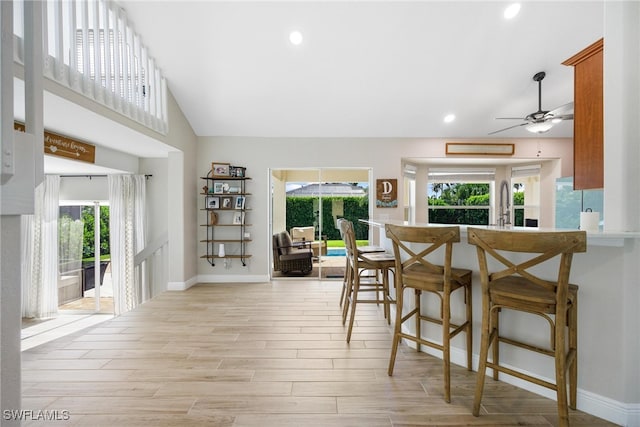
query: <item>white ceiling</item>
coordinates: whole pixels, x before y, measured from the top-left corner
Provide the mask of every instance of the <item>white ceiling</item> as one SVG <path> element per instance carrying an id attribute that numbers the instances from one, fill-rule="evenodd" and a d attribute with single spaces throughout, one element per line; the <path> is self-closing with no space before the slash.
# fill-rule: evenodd
<path id="1" fill-rule="evenodd" d="M 537 85 L 531 78 L 538 70 L 548 73 L 543 82 L 543 109 L 550 110 L 573 100 L 573 69 L 560 63 L 604 35 L 603 1 L 525 1 L 518 17 L 507 22 L 502 15 L 507 1 L 324 1 L 171 1 L 118 1 L 167 77 L 168 86 L 198 136 L 323 137 L 399 137 L 486 138 L 491 132 L 520 122 L 493 119 L 497 117 L 522 117 L 537 110 Z M 165 157 L 172 147 L 50 93 L 45 93 L 44 118 L 45 129 L 140 157 Z M 52 160 L 46 155 L 46 173 L 81 174 L 118 173 L 78 162 Z M 572 122 L 563 122 L 544 135 L 550 137 L 571 137 Z M 24 83 L 16 78 L 16 118 L 24 111 Z M 539 137 L 519 128 L 500 133 L 490 138 Z M 291 30 L 300 30 L 305 40 L 301 46 L 292 46 L 287 39 Z M 452 112 L 458 117 L 452 124 L 444 124 L 442 118 Z"/>
<path id="2" fill-rule="evenodd" d="M 548 111 L 573 100 L 573 69 L 560 63 L 603 36 L 603 1 L 523 1 L 520 14 L 509 22 L 502 17 L 508 2 L 464 1 L 336 1 L 322 2 L 300 1 L 118 1 L 167 77 L 168 86 L 198 136 L 316 137 L 422 137 L 479 138 L 520 121 L 493 120 L 497 117 L 522 117 L 537 110 L 537 85 L 531 78 L 537 71 L 544 71 L 542 108 Z M 544 136 L 563 137 L 572 135 L 572 123 L 565 121 Z M 534 136 L 521 127 L 495 135 L 500 138 Z M 287 41 L 290 30 L 301 30 L 305 41 L 298 47 Z M 458 117 L 452 124 L 443 124 L 443 116 L 452 112 Z"/>

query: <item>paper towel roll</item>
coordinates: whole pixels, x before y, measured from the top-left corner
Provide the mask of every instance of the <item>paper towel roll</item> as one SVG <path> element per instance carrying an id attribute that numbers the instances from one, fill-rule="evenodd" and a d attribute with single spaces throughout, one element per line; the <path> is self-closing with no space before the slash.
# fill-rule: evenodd
<path id="1" fill-rule="evenodd" d="M 590 231 L 595 232 L 599 231 L 599 212 L 580 212 L 580 230 Z"/>

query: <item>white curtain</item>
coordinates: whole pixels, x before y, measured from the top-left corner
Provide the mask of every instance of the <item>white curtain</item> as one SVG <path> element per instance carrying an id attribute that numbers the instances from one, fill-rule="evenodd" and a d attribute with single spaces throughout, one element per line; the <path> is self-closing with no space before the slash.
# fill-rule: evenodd
<path id="1" fill-rule="evenodd" d="M 142 300 L 142 280 L 136 272 L 134 261 L 134 256 L 145 247 L 145 177 L 141 175 L 108 175 L 109 188 L 110 218 L 110 242 L 113 294 L 115 314 L 119 315 L 135 308 Z"/>
<path id="2" fill-rule="evenodd" d="M 35 189 L 35 209 L 33 215 L 23 215 L 21 224 L 22 248 L 22 316 L 30 318 L 43 318 L 55 316 L 58 310 L 58 227 L 59 205 L 59 190 L 60 176 L 46 175 L 44 181 Z"/>

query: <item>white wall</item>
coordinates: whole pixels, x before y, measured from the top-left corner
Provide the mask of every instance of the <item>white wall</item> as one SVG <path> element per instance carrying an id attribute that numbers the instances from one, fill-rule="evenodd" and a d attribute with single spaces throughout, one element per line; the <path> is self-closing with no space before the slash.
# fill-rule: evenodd
<path id="1" fill-rule="evenodd" d="M 195 283 L 197 275 L 197 206 L 197 196 L 198 182 L 195 172 L 196 168 L 197 144 L 196 136 L 172 95 L 168 92 L 169 131 L 167 135 L 167 143 L 181 150 L 169 154 L 167 161 L 167 180 L 165 196 L 167 201 L 167 228 L 169 236 L 169 289 L 183 289 Z"/>
<path id="2" fill-rule="evenodd" d="M 604 228 L 608 231 L 640 231 L 640 200 L 637 185 L 640 180 L 640 117 L 640 31 L 640 2 L 605 2 L 604 61 L 604 188 Z"/>
<path id="3" fill-rule="evenodd" d="M 246 268 L 237 263 L 230 269 L 226 270 L 219 266 L 212 267 L 204 260 L 198 259 L 205 251 L 204 243 L 197 243 L 198 275 L 218 280 L 267 279 L 270 269 L 269 246 L 271 232 L 269 222 L 269 169 L 336 167 L 370 167 L 373 171 L 372 179 L 395 178 L 402 182 L 401 158 L 410 157 L 445 157 L 445 139 L 380 139 L 300 138 L 201 137 L 198 140 L 198 153 L 194 177 L 206 176 L 212 161 L 225 162 L 247 167 L 247 175 L 253 179 L 246 185 L 252 194 L 246 202 L 253 209 L 248 214 L 253 241 L 249 243 L 248 250 L 252 255 Z M 568 139 L 525 139 L 503 141 L 516 143 L 515 157 L 521 158 L 544 159 L 562 158 L 561 176 L 572 176 L 572 141 Z M 377 218 L 381 215 L 388 215 L 392 219 L 402 219 L 402 209 L 384 209 L 374 208 L 373 217 Z M 191 190 L 196 196 L 205 182 L 201 179 Z M 193 223 L 204 224 L 204 215 L 201 211 Z M 197 231 L 198 241 L 204 239 L 205 233 L 204 227 Z M 201 200 L 194 200 L 194 206 L 201 206 Z M 399 206 L 403 206 L 403 200 L 399 200 Z M 399 192 L 400 199 L 403 194 Z"/>
<path id="4" fill-rule="evenodd" d="M 147 225 L 147 242 L 154 241 L 157 237 L 167 233 L 168 225 L 168 203 L 167 194 L 168 172 L 168 158 L 147 158 L 145 159 L 140 159 L 140 174 L 151 175 L 146 181 L 146 203 Z"/>

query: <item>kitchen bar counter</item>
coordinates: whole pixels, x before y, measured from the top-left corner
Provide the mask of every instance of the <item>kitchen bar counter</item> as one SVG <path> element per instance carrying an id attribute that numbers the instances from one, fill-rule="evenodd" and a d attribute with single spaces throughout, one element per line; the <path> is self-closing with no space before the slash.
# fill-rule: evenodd
<path id="1" fill-rule="evenodd" d="M 606 231 L 600 231 L 596 232 L 588 231 L 587 234 L 588 245 L 601 246 L 624 246 L 624 239 L 640 239 L 640 232 Z M 460 225 L 461 236 L 461 240 L 467 236 L 466 231 L 468 227 L 500 229 L 525 232 L 530 231 L 540 231 L 544 232 L 553 231 L 570 231 L 566 229 L 540 228 L 536 227 L 503 227 L 493 226 L 471 225 Z M 416 223 L 409 224 L 405 221 L 391 220 L 371 220 L 359 220 L 362 222 L 371 226 L 383 229 L 386 223 L 398 225 L 431 226 L 438 226 L 438 224 Z"/>
<path id="2" fill-rule="evenodd" d="M 578 332 L 578 409 L 621 425 L 640 427 L 640 232 L 587 232 L 587 252 L 574 254 L 570 281 L 579 285 Z M 475 247 L 467 243 L 467 226 L 461 226 L 461 242 L 452 249 L 454 266 L 473 270 L 473 350 L 474 370 L 477 370 L 480 339 L 481 311 L 480 281 Z M 501 361 L 553 382 L 554 375 L 553 359 L 518 349 L 502 346 Z M 545 322 L 542 318 L 522 313 L 509 312 L 502 315 L 502 329 L 507 336 L 510 327 L 522 333 L 531 322 Z M 391 241 L 386 238 L 384 227 L 386 223 L 409 225 L 403 221 L 385 220 L 361 220 L 373 228 L 374 242 L 392 251 Z M 555 399 L 555 392 L 500 373 L 500 379 L 539 394 Z M 466 362 L 464 337 L 456 337 L 452 342 L 452 362 L 464 366 Z M 452 318 L 461 319 L 463 306 L 462 295 L 452 295 Z M 533 342 L 548 345 L 548 333 L 543 333 L 545 324 L 540 324 L 540 334 L 531 332 L 529 337 Z M 427 326 L 422 333 L 441 341 L 440 329 Z M 548 229 L 515 227 L 509 229 L 523 232 L 536 231 L 554 231 Z M 422 303 L 430 309 L 439 309 L 432 297 Z M 427 348 L 425 351 L 441 357 L 440 352 Z M 548 273 L 555 276 L 557 272 L 553 266 Z M 412 224 L 423 227 L 428 224 Z"/>

